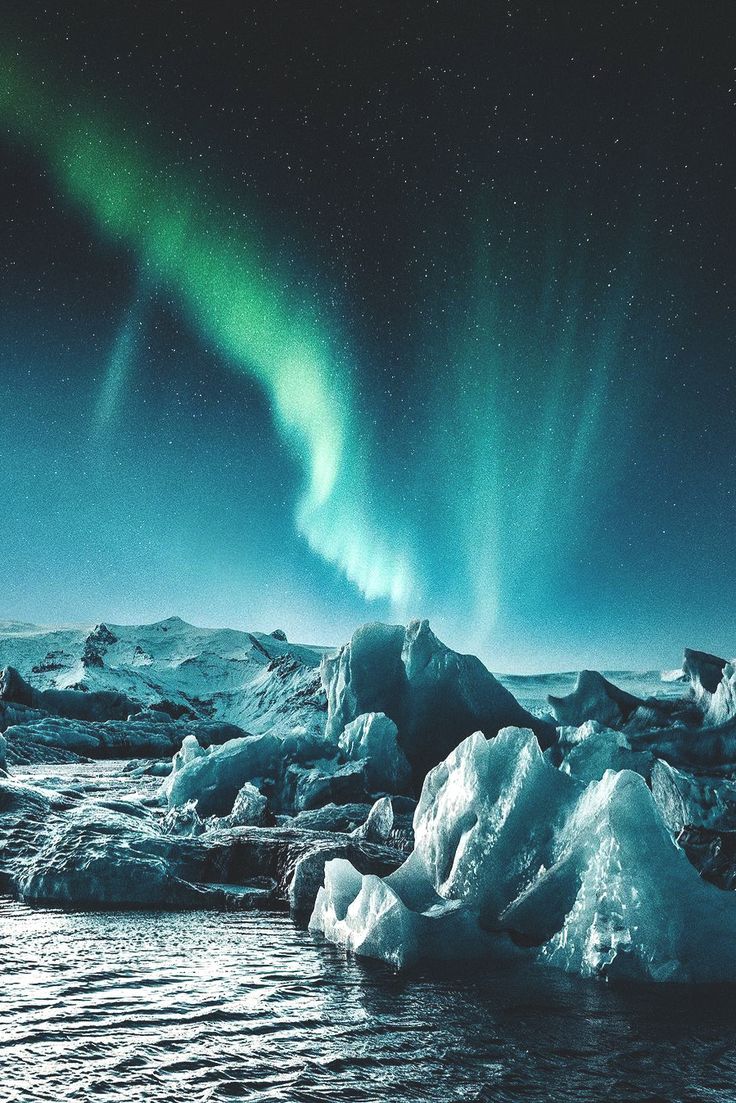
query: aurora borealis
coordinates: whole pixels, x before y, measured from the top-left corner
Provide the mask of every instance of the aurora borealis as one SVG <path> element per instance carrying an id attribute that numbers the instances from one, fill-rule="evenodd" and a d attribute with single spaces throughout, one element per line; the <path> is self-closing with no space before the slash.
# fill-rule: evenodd
<path id="1" fill-rule="evenodd" d="M 258 233 L 247 221 L 243 229 L 228 222 L 210 195 L 212 180 L 192 181 L 150 151 L 120 118 L 101 117 L 91 108 L 68 101 L 64 88 L 47 90 L 38 70 L 27 69 L 8 52 L 0 60 L 5 79 L 2 112 L 18 135 L 40 153 L 64 194 L 94 221 L 94 230 L 127 246 L 150 281 L 169 287 L 195 326 L 232 365 L 253 375 L 267 393 L 275 422 L 304 465 L 306 488 L 297 507 L 298 526 L 315 552 L 337 565 L 368 599 L 388 597 L 396 604 L 404 600 L 411 584 L 404 555 L 389 548 L 364 515 L 356 519 L 356 506 L 365 496 L 359 470 L 349 455 L 352 432 L 357 431 L 349 365 L 332 346 L 312 290 L 292 291 L 258 246 Z M 110 391 L 132 335 L 122 332 L 104 387 Z"/>
<path id="2" fill-rule="evenodd" d="M 533 4 L 461 11 L 444 4 L 371 9 L 346 4 L 329 19 L 300 4 L 197 7 L 164 3 L 105 12 L 87 2 L 15 13 L 0 44 L 3 194 L 7 233 L 2 290 L 3 404 L 7 432 L 4 615 L 21 619 L 142 621 L 176 613 L 195 622 L 268 629 L 281 623 L 293 637 L 335 643 L 361 621 L 426 615 L 451 644 L 480 653 L 497 670 L 674 664 L 684 643 L 730 654 L 735 601 L 727 594 L 734 526 L 733 176 L 728 163 L 733 90 L 724 30 L 732 19 L 727 5 L 542 9 Z"/>

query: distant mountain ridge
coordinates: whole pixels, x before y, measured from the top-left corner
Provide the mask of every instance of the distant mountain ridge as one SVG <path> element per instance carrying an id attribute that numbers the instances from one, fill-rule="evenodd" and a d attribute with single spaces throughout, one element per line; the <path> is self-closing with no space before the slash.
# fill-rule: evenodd
<path id="1" fill-rule="evenodd" d="M 277 727 L 280 718 L 288 715 L 291 728 L 295 723 L 306 732 L 321 730 L 326 703 L 319 676 L 319 663 L 329 649 L 289 643 L 280 631 L 275 634 L 195 627 L 176 616 L 150 624 L 130 626 L 102 622 L 90 629 L 83 627 L 54 628 L 16 622 L 0 622 L 0 668 L 13 667 L 37 689 L 75 689 L 116 692 L 149 707 L 167 701 L 174 709 L 192 717 L 230 722 L 255 733 Z"/>

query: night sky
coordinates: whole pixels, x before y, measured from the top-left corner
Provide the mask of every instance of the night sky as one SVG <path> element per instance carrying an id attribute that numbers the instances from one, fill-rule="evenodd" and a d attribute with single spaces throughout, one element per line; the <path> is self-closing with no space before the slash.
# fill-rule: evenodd
<path id="1" fill-rule="evenodd" d="M 0 617 L 43 622 L 142 622 L 176 614 L 199 624 L 286 631 L 291 639 L 337 644 L 364 620 L 425 617 L 452 646 L 477 652 L 496 670 L 675 666 L 684 645 L 736 654 L 736 377 L 734 373 L 736 10 L 732 2 L 550 3 L 182 3 L 97 3 L 5 4 L 0 44 L 0 266 L 3 541 L 0 556 Z"/>

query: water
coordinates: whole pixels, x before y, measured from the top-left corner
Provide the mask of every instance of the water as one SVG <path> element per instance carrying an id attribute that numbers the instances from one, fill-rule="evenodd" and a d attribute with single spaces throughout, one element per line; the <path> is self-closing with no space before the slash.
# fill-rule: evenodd
<path id="1" fill-rule="evenodd" d="M 36 1103 L 59 1100 L 174 1103 L 241 1099 L 273 1103 L 424 1101 L 493 1103 L 600 1100 L 733 1103 L 736 1098 L 736 1000 L 733 988 L 617 988 L 523 965 L 396 976 L 383 964 L 361 961 L 295 927 L 283 913 L 97 913 L 35 909 L 0 897 L 0 1103 Z M 26 770 L 42 783 L 82 781 L 92 789 L 124 791 L 138 785 L 120 775 L 120 763 L 80 767 L 48 767 Z"/>
<path id="2" fill-rule="evenodd" d="M 733 1044 L 736 1015 L 732 995 L 726 990 L 618 989 L 557 974 L 531 970 L 397 977 L 381 965 L 359 962 L 294 927 L 286 916 L 236 913 L 100 914 L 34 910 L 7 900 L 0 907 L 0 1045 L 2 1049 L 2 1101 L 117 1100 L 168 1103 L 175 1100 L 332 1101 L 423 1100 L 462 1101 L 720 1100 L 736 1099 L 736 1055 Z"/>

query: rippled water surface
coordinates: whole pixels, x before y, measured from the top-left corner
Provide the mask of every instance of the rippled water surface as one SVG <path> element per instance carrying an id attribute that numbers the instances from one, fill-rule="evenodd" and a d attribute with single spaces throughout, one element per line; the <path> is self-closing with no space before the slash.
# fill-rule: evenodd
<path id="1" fill-rule="evenodd" d="M 114 1100 L 123 1103 L 247 1099 L 255 1101 L 467 1101 L 724 1101 L 736 1101 L 736 999 L 731 989 L 617 988 L 530 968 L 396 976 L 381 964 L 361 962 L 295 928 L 286 915 L 245 913 L 80 913 L 34 909 L 0 897 L 0 1097 L 1 1101 Z"/>

